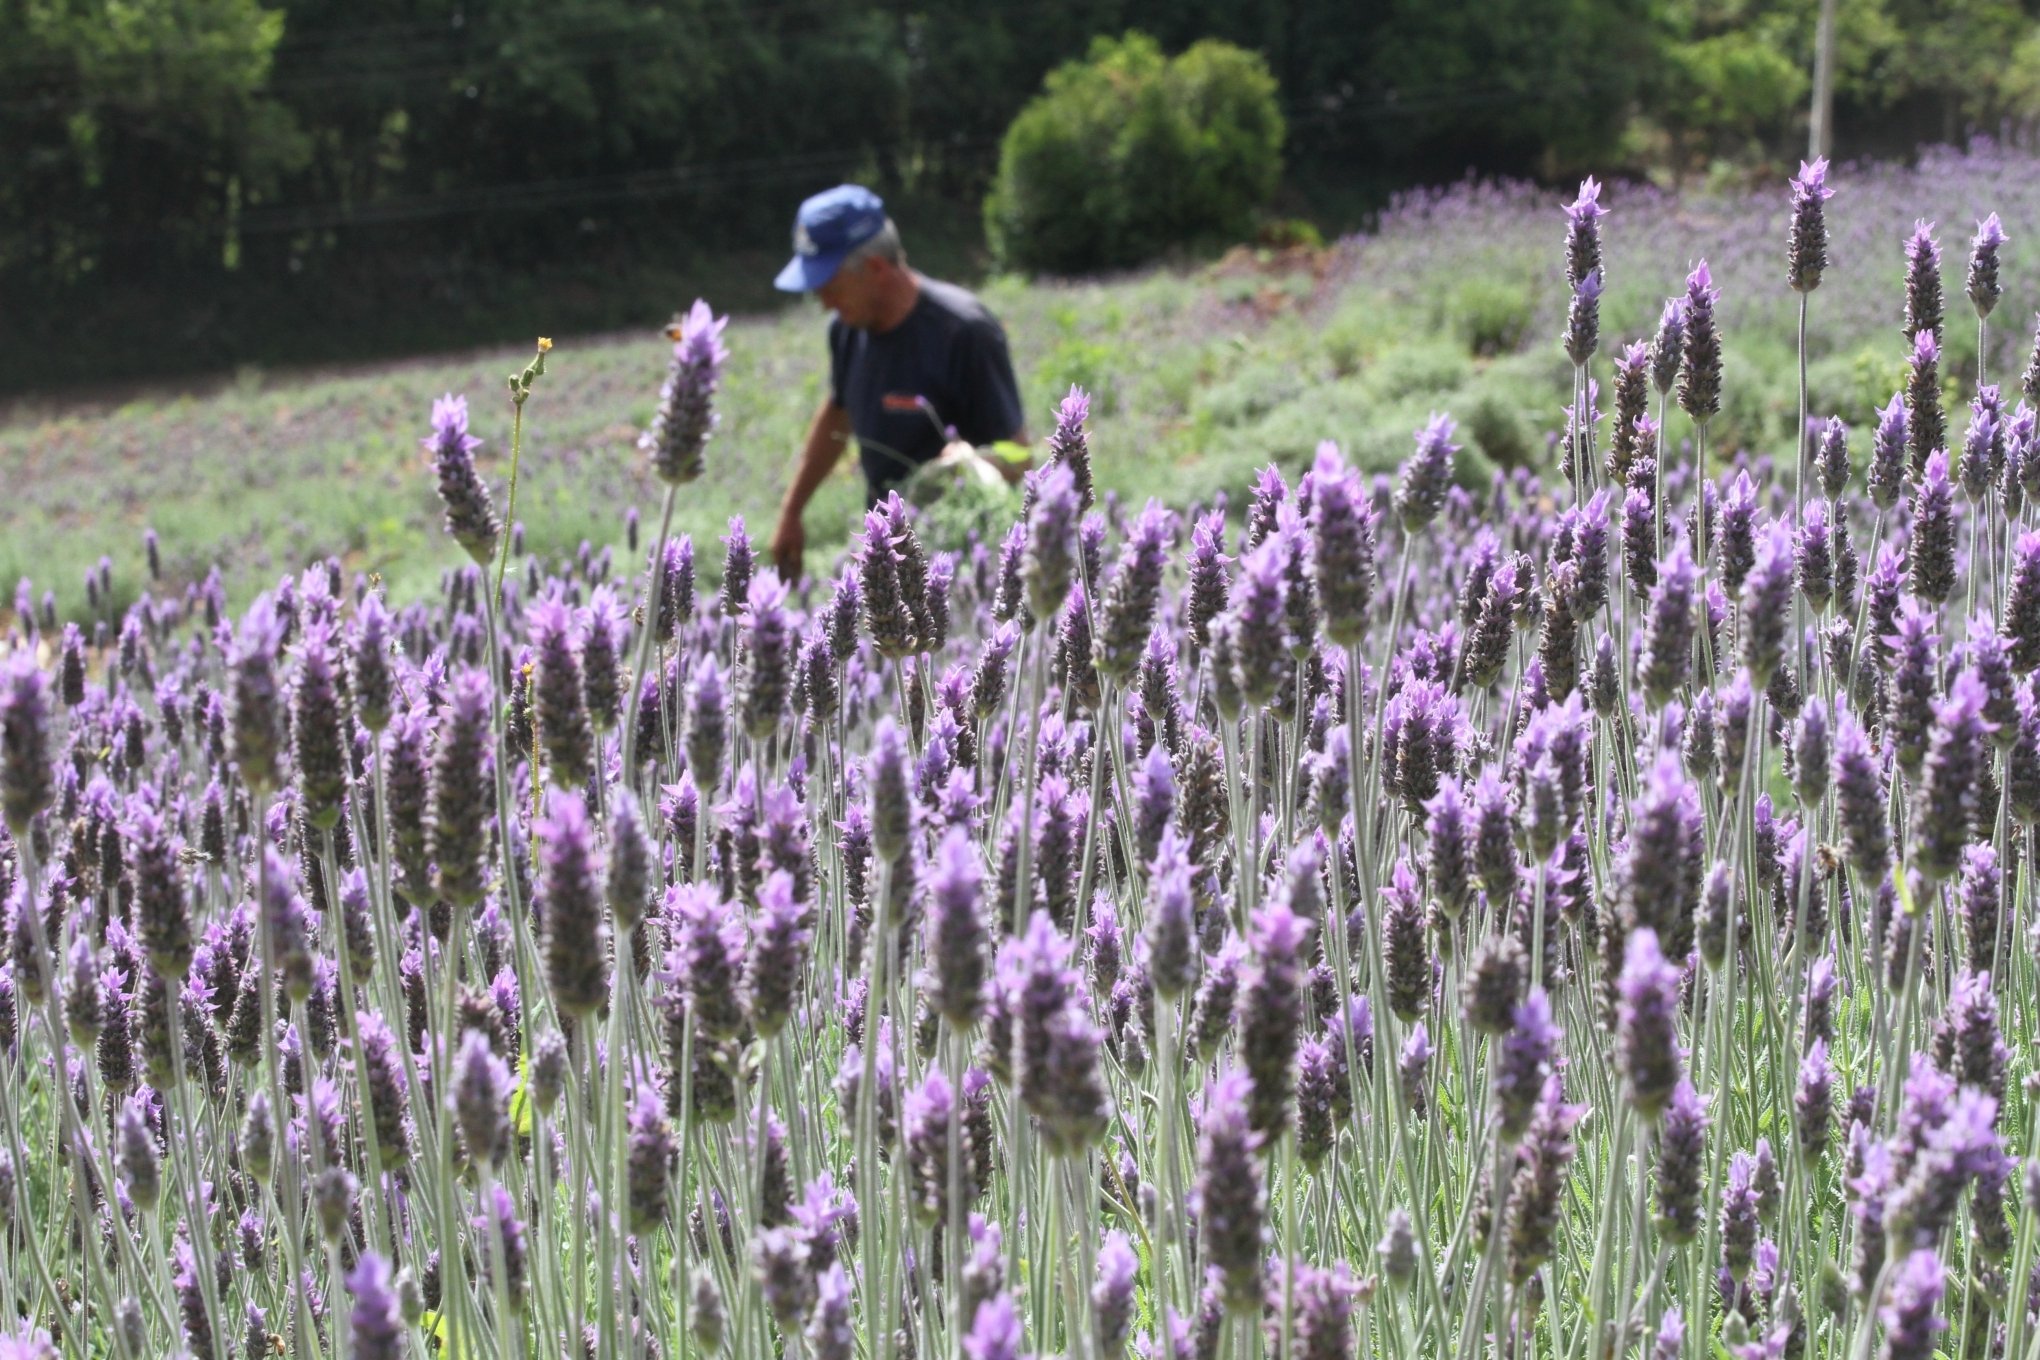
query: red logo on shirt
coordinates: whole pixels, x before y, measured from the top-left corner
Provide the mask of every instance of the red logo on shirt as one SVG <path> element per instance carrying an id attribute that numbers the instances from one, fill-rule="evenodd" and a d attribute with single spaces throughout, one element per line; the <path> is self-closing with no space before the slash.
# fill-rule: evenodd
<path id="1" fill-rule="evenodd" d="M 889 412 L 913 413 L 923 409 L 924 398 L 916 394 L 888 392 L 882 395 L 882 409 Z"/>

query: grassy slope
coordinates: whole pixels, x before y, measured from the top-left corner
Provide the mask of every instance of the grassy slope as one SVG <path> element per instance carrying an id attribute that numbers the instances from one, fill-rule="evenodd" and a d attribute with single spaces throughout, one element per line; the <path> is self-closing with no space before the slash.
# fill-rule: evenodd
<path id="1" fill-rule="evenodd" d="M 1462 477 L 1481 479 L 1493 463 L 1542 462 L 1571 387 L 1557 338 L 1563 322 L 1559 194 L 1461 189 L 1419 198 L 1389 214 L 1380 232 L 1312 259 L 1259 262 L 1238 256 L 1211 267 L 1074 283 L 989 282 L 982 291 L 1008 327 L 1033 429 L 1048 430 L 1056 400 L 1072 381 L 1094 391 L 1093 454 L 1103 488 L 1183 505 L 1243 486 L 1260 463 L 1303 464 L 1320 438 L 1335 438 L 1365 467 L 1391 469 L 1430 410 L 1450 410 L 1462 423 Z M 418 443 L 440 392 L 469 393 L 486 470 L 502 490 L 510 423 L 503 378 L 529 355 L 522 349 L 409 361 L 345 375 L 269 381 L 201 398 L 151 400 L 104 412 L 0 422 L 0 583 L 27 575 L 74 616 L 84 610 L 83 574 L 103 553 L 113 555 L 116 603 L 141 588 L 141 530 L 156 527 L 172 581 L 201 576 L 216 562 L 238 600 L 313 557 L 338 552 L 352 568 L 382 572 L 401 599 L 429 588 L 458 554 L 439 534 L 435 490 Z M 2022 359 L 2033 284 L 2018 255 L 2040 226 L 2040 161 L 2021 155 L 1942 155 L 1913 168 L 1847 167 L 1830 210 L 1835 261 L 1813 303 L 1811 409 L 1847 418 L 1861 459 L 1873 411 L 1902 377 L 1895 305 L 1901 241 L 1915 216 L 1932 212 L 1946 224 L 1950 391 L 1966 394 L 1975 368 L 1975 324 L 1960 293 L 1967 221 L 1995 206 L 2014 236 L 2007 295 L 1992 326 L 1991 376 L 2012 380 Z M 1705 254 L 1723 290 L 1727 395 L 1710 447 L 1789 451 L 1796 417 L 1795 298 L 1782 284 L 1786 195 L 1772 187 L 1693 199 L 1613 188 L 1599 381 L 1619 343 L 1650 333 L 1660 301 Z M 650 333 L 561 341 L 529 410 L 518 508 L 529 550 L 548 556 L 621 541 L 627 505 L 653 515 L 658 502 L 633 441 L 651 417 L 667 347 Z M 678 528 L 697 537 L 705 577 L 714 578 L 725 520 L 740 513 L 763 538 L 825 376 L 822 318 L 811 304 L 738 320 L 708 474 L 682 498 Z M 810 511 L 811 568 L 822 570 L 853 528 L 861 490 L 848 461 Z"/>
<path id="2" fill-rule="evenodd" d="M 508 468 L 510 413 L 502 382 L 528 352 L 504 350 L 394 364 L 351 375 L 280 379 L 200 397 L 143 400 L 101 412 L 19 419 L 0 429 L 0 479 L 19 490 L 0 505 L 0 582 L 28 576 L 72 614 L 84 609 L 83 575 L 104 553 L 113 557 L 117 601 L 141 588 L 141 532 L 155 527 L 172 581 L 197 578 L 217 562 L 238 599 L 318 555 L 339 552 L 350 567 L 382 573 L 401 597 L 429 588 L 456 555 L 438 534 L 438 504 L 420 441 L 435 395 L 467 392 L 485 469 L 500 496 Z M 1355 300 L 1322 269 L 1235 264 L 1231 266 L 1074 284 L 989 283 L 983 292 L 1009 328 L 1033 429 L 1048 429 L 1056 400 L 1072 381 L 1094 391 L 1094 437 L 1101 483 L 1133 498 L 1156 494 L 1179 504 L 1239 484 L 1271 454 L 1297 462 L 1325 435 L 1359 442 L 1391 407 L 1408 407 L 1380 462 L 1390 463 L 1423 411 L 1405 396 L 1468 369 L 1460 355 L 1432 354 L 1433 366 L 1364 352 L 1390 328 L 1339 321 Z M 655 334 L 561 340 L 527 409 L 517 509 L 529 550 L 547 555 L 622 541 L 625 506 L 653 515 L 659 500 L 634 445 L 651 415 L 667 349 Z M 826 374 L 820 316 L 811 304 L 732 323 L 732 358 L 706 477 L 682 497 L 677 526 L 706 545 L 736 513 L 764 535 Z M 809 512 L 816 567 L 850 534 L 861 495 L 849 459 Z M 1355 369 L 1379 374 L 1379 400 L 1342 396 Z"/>

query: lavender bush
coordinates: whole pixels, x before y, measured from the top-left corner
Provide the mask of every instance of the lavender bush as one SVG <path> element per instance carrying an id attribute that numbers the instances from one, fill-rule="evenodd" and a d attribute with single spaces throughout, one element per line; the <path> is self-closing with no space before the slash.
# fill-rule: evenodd
<path id="1" fill-rule="evenodd" d="M 1233 539 L 1222 507 L 1095 506 L 1080 392 L 1003 541 L 937 552 L 896 497 L 875 508 L 835 581 L 788 586 L 754 571 L 742 522 L 731 525 L 718 598 L 696 597 L 693 543 L 670 536 L 675 487 L 700 469 L 725 352 L 706 306 L 689 314 L 647 453 L 670 489 L 634 580 L 608 580 L 605 558 L 516 573 L 457 398 L 436 406 L 427 443 L 453 541 L 439 598 L 404 604 L 320 561 L 231 618 L 214 582 L 136 604 L 103 650 L 16 618 L 1 665 L 0 1354 L 237 1356 L 1212 1357 L 2028 1357 L 2040 1350 L 2040 1205 L 2030 1085 L 2039 926 L 2029 864 L 2040 819 L 2040 459 L 2033 410 L 1986 383 L 1956 394 L 1930 365 L 1949 315 L 1930 232 L 1890 241 L 1893 395 L 1860 478 L 1842 425 L 1800 398 L 1807 441 L 1781 459 L 1710 455 L 1707 428 L 1732 393 L 1717 316 L 1743 306 L 1736 274 L 1657 272 L 1673 302 L 1625 313 L 1599 282 L 1647 272 L 1591 181 L 1566 215 L 1571 432 L 1555 474 L 1456 486 L 1453 420 L 1427 421 L 1399 478 L 1366 478 L 1329 444 L 1295 483 L 1267 470 Z M 1809 165 L 1790 187 L 1769 281 L 1813 327 L 1851 260 L 1829 246 L 1827 168 Z M 2012 243 L 1994 217 L 1977 232 L 1964 293 L 1985 328 Z"/>

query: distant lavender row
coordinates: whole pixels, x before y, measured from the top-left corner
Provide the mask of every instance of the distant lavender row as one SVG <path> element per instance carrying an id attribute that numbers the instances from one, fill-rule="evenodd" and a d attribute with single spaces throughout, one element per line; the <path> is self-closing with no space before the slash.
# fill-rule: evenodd
<path id="1" fill-rule="evenodd" d="M 1432 416 L 1394 479 L 1367 479 L 1328 443 L 1294 484 L 1270 466 L 1226 514 L 1097 500 L 1085 394 L 1066 398 L 1013 526 L 958 553 L 931 551 L 908 504 L 888 496 L 830 582 L 780 582 L 733 520 L 714 597 L 696 592 L 696 545 L 670 533 L 676 501 L 712 454 L 724 326 L 701 304 L 683 319 L 644 454 L 666 490 L 639 576 L 614 581 L 605 556 L 505 577 L 511 547 L 458 396 L 435 403 L 425 444 L 461 565 L 435 600 L 393 609 L 370 582 L 318 561 L 230 619 L 216 583 L 135 604 L 105 651 L 23 614 L 0 661 L 0 925 L 0 1356 L 488 1356 L 1276 1360 L 1414 1357 L 1899 1360 L 2040 1355 L 2040 963 L 2032 860 L 2040 807 L 2040 364 L 1947 410 L 1946 333 L 1999 316 L 2014 239 L 1986 216 L 1957 266 L 1923 227 L 1891 251 L 1894 391 L 1857 472 L 1844 423 L 1801 402 L 1806 445 L 1778 462 L 1710 459 L 1736 275 L 1682 262 L 1646 341 L 1603 346 L 1604 277 L 1623 268 L 1626 209 L 1591 179 L 1548 227 L 1562 249 L 1571 426 L 1552 472 L 1458 487 L 1454 420 Z M 1827 222 L 1855 190 L 1815 162 L 1785 187 L 1768 269 L 1817 323 L 1843 262 Z"/>
<path id="2" fill-rule="evenodd" d="M 1889 281 L 1892 262 L 1918 219 L 1936 222 L 1944 239 L 1966 240 L 1975 224 L 1994 210 L 2024 242 L 2040 238 L 2040 154 L 1980 140 L 1965 149 L 1926 149 L 1913 166 L 1874 161 L 1839 169 L 1851 187 L 1829 213 L 1831 265 L 1822 286 L 1817 326 L 1810 339 L 1816 354 L 1849 349 L 1890 336 L 1900 317 Z M 1791 204 L 1769 188 L 1665 191 L 1647 184 L 1615 183 L 1604 194 L 1623 226 L 1608 242 L 1607 278 L 1632 308 L 1610 318 L 1611 333 L 1626 340 L 1646 336 L 1656 312 L 1647 300 L 1674 293 L 1692 263 L 1704 255 L 1723 291 L 1723 325 L 1791 335 L 1795 304 L 1779 245 L 1786 233 Z M 1539 226 L 1555 208 L 1552 194 L 1525 182 L 1466 182 L 1404 193 L 1385 211 L 1375 232 L 1348 241 L 1353 270 L 1371 284 L 1418 301 L 1464 277 L 1488 277 L 1543 282 L 1535 343 L 1542 343 L 1563 324 L 1566 297 Z M 1999 372 L 2023 359 L 2040 294 L 2040 256 L 2023 267 L 2015 254 L 2007 281 L 2010 327 L 1999 329 L 1991 366 Z"/>

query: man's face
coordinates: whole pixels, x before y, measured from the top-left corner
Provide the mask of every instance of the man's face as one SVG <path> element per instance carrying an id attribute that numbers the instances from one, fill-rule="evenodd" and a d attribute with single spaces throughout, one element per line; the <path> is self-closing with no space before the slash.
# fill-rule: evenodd
<path id="1" fill-rule="evenodd" d="M 876 301 L 887 262 L 876 257 L 847 263 L 815 293 L 826 310 L 835 312 L 845 325 L 854 328 L 867 328 L 876 316 Z"/>

